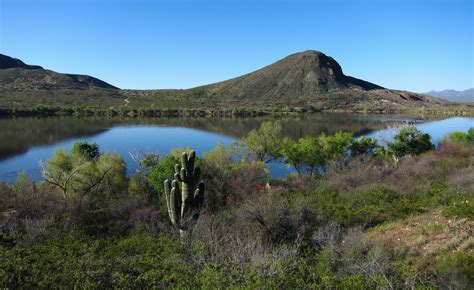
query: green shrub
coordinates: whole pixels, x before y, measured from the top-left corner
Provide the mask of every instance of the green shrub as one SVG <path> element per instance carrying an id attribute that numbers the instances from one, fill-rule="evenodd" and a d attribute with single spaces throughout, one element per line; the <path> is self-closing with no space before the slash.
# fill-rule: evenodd
<path id="1" fill-rule="evenodd" d="M 452 217 L 466 218 L 470 220 L 474 220 L 474 196 L 471 195 L 458 193 L 454 195 L 448 196 L 446 201 L 447 205 L 443 210 L 443 213 L 445 216 Z"/>
<path id="2" fill-rule="evenodd" d="M 451 252 L 446 252 L 441 254 L 436 257 L 436 263 L 434 268 L 439 280 L 444 287 L 456 289 L 470 289 L 474 283 L 474 252 L 470 249 L 469 251 Z"/>
<path id="3" fill-rule="evenodd" d="M 245 146 L 249 153 L 252 158 L 258 161 L 267 162 L 280 158 L 282 134 L 282 126 L 280 122 L 274 121 L 268 121 L 261 124 L 260 128 L 250 131 L 247 136 L 242 139 L 242 142 Z"/>
<path id="4" fill-rule="evenodd" d="M 69 288 L 79 287 L 94 288 L 142 288 L 146 287 L 167 288 L 171 287 L 188 288 L 193 286 L 194 270 L 186 259 L 187 255 L 181 245 L 171 238 L 166 236 L 155 237 L 139 236 L 134 236 L 118 239 L 92 239 L 82 235 L 71 235 L 63 238 L 27 245 L 19 244 L 11 248 L 0 247 L 0 286 L 11 288 L 54 288 L 59 286 Z"/>
<path id="5" fill-rule="evenodd" d="M 357 156 L 365 154 L 370 154 L 375 155 L 380 154 L 384 151 L 384 147 L 379 145 L 378 144 L 376 139 L 363 136 L 357 140 L 353 140 L 351 144 L 350 143 L 351 156 Z"/>
<path id="6" fill-rule="evenodd" d="M 445 137 L 445 140 L 458 144 L 470 144 L 468 143 L 474 144 L 474 127 L 469 129 L 467 133 L 460 131 L 456 131 L 451 133 Z"/>
<path id="7" fill-rule="evenodd" d="M 388 143 L 389 152 L 398 158 L 407 155 L 418 155 L 426 151 L 434 149 L 434 146 L 431 142 L 431 135 L 423 133 L 414 127 L 408 127 L 402 129 L 394 138 L 394 142 Z"/>
<path id="8" fill-rule="evenodd" d="M 298 141 L 294 141 L 290 139 L 285 139 L 283 143 L 282 151 L 282 155 L 286 163 L 293 165 L 299 176 L 302 176 L 305 171 L 309 172 L 309 176 L 313 176 L 313 174 L 318 166 L 324 165 L 325 159 L 323 148 L 323 144 L 316 138 L 308 136 L 300 139 Z"/>

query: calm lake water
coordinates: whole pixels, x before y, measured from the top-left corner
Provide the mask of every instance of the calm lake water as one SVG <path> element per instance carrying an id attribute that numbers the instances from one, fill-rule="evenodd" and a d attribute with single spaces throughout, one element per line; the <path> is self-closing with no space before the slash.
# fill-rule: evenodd
<path id="1" fill-rule="evenodd" d="M 0 181 L 13 182 L 19 172 L 24 171 L 35 180 L 41 180 L 39 162 L 49 159 L 57 148 L 71 149 L 74 142 L 85 141 L 99 143 L 101 152 L 110 151 L 119 153 L 126 161 L 129 174 L 136 170 L 136 165 L 130 157 L 129 152 L 145 151 L 165 154 L 175 147 L 193 147 L 199 155 L 210 150 L 217 144 L 221 142 L 227 145 L 237 140 L 270 118 L 226 119 L 131 119 L 50 117 L 48 118 L 34 118 L 0 119 Z M 284 128 L 284 134 L 292 139 L 308 135 L 316 136 L 324 132 L 329 134 L 339 131 L 349 131 L 358 136 L 366 135 L 374 137 L 384 142 L 389 141 L 396 133 L 398 128 L 408 122 L 414 122 L 419 129 L 432 135 L 434 143 L 438 143 L 447 133 L 454 131 L 465 131 L 474 126 L 474 118 L 463 118 L 457 117 L 440 120 L 422 121 L 403 117 L 371 116 L 337 113 L 323 113 L 306 116 L 280 118 Z M 275 163 L 269 165 L 273 177 L 280 177 L 292 172 L 285 164 Z"/>

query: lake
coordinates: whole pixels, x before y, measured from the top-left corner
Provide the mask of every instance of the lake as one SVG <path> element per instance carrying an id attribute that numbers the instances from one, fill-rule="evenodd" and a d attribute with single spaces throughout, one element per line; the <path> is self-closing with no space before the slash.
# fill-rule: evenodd
<path id="1" fill-rule="evenodd" d="M 19 172 L 24 171 L 35 180 L 41 180 L 39 162 L 49 159 L 57 148 L 71 149 L 74 142 L 85 141 L 99 143 L 101 152 L 110 151 L 119 153 L 126 162 L 129 175 L 137 169 L 129 153 L 141 151 L 165 154 L 175 147 L 193 147 L 199 155 L 210 150 L 217 144 L 221 142 L 227 145 L 238 140 L 263 122 L 273 118 L 197 118 L 191 119 L 179 118 L 129 119 L 92 117 L 88 118 L 62 117 L 48 117 L 46 118 L 16 118 L 0 119 L 0 181 L 13 182 Z M 309 115 L 278 118 L 282 122 L 285 136 L 297 138 L 307 135 L 317 136 L 322 133 L 330 134 L 340 131 L 352 132 L 356 136 L 364 135 L 374 137 L 383 143 L 391 140 L 400 126 L 405 126 L 407 122 L 414 123 L 419 129 L 432 135 L 434 143 L 438 143 L 447 133 L 458 130 L 465 131 L 474 126 L 474 118 L 456 117 L 438 120 L 421 120 L 405 117 L 394 117 L 340 113 L 320 113 Z M 292 171 L 284 164 L 276 162 L 270 164 L 272 177 L 281 177 Z"/>

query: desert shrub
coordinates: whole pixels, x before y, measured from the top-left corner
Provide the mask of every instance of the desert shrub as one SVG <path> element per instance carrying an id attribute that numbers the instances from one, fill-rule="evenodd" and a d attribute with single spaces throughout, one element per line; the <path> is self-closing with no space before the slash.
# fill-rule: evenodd
<path id="1" fill-rule="evenodd" d="M 84 236 L 71 234 L 63 238 L 55 239 L 28 246 L 20 244 L 9 248 L 1 246 L 0 251 L 0 283 L 1 287 L 16 288 L 20 287 L 33 288 L 53 288 L 59 286 L 71 288 L 77 287 L 102 288 L 131 287 L 135 288 L 148 287 L 167 288 L 172 287 L 193 287 L 193 269 L 186 258 L 186 250 L 172 239 L 166 236 L 152 237 L 138 235 L 116 239 L 95 239 Z"/>
<path id="2" fill-rule="evenodd" d="M 474 196 L 469 194 L 458 193 L 451 195 L 447 196 L 445 202 L 446 206 L 443 209 L 443 213 L 445 216 L 452 217 L 466 218 L 470 220 L 474 220 Z"/>
<path id="3" fill-rule="evenodd" d="M 226 147 L 222 144 L 218 144 L 214 149 L 208 152 L 203 155 L 203 179 L 206 184 L 206 194 L 205 203 L 207 208 L 211 211 L 216 211 L 240 202 L 262 190 L 268 179 L 268 171 L 263 162 L 259 161 L 240 160 L 236 158 L 233 146 Z"/>
<path id="4" fill-rule="evenodd" d="M 240 214 L 245 222 L 254 228 L 258 229 L 258 233 L 263 244 L 269 245 L 290 244 L 310 237 L 310 233 L 314 225 L 317 221 L 316 216 L 312 209 L 304 204 L 296 205 L 291 203 L 288 199 L 276 196 L 264 196 L 255 200 L 250 200 L 243 206 L 239 210 Z"/>
<path id="5" fill-rule="evenodd" d="M 350 145 L 351 156 L 353 157 L 365 154 L 378 155 L 383 154 L 384 150 L 384 147 L 379 145 L 378 144 L 376 139 L 363 136 L 363 137 L 360 138 L 352 141 Z"/>
<path id="6" fill-rule="evenodd" d="M 43 168 L 43 176 L 46 182 L 52 186 L 57 188 L 63 195 L 64 203 L 66 208 L 80 208 L 83 202 L 89 199 L 93 199 L 97 201 L 103 201 L 112 197 L 116 194 L 122 193 L 126 190 L 127 184 L 125 163 L 119 155 L 115 153 L 99 153 L 96 144 L 92 144 L 77 142 L 69 154 L 62 149 L 56 150 L 52 158 L 47 161 Z"/>
<path id="7" fill-rule="evenodd" d="M 282 155 L 284 159 L 287 164 L 293 165 L 299 176 L 302 176 L 304 172 L 308 172 L 309 176 L 312 177 L 317 167 L 323 165 L 325 161 L 325 157 L 323 150 L 323 145 L 318 138 L 308 137 L 310 136 L 299 139 L 298 141 L 294 141 L 290 139 L 285 139 L 283 143 L 282 151 Z"/>
<path id="8" fill-rule="evenodd" d="M 320 191 L 316 190 L 310 197 L 316 207 L 316 211 L 328 220 L 331 220 L 348 226 L 362 224 L 360 225 L 373 226 L 391 220 L 401 218 L 411 214 L 423 212 L 426 207 L 437 204 L 437 200 L 434 199 L 431 191 L 419 193 L 405 194 L 400 194 L 382 187 L 373 187 L 353 192 L 328 190 Z M 446 201 L 440 200 L 439 204 Z"/>
<path id="9" fill-rule="evenodd" d="M 318 138 L 322 144 L 323 153 L 326 160 L 339 160 L 343 159 L 347 150 L 353 139 L 352 134 L 345 132 L 338 132 L 332 135 L 328 135 L 322 134 Z"/>
<path id="10" fill-rule="evenodd" d="M 443 287 L 455 289 L 469 289 L 474 283 L 474 252 L 472 251 L 446 252 L 441 254 L 436 257 L 436 263 L 434 267 L 435 272 L 438 277 L 438 281 Z"/>
<path id="11" fill-rule="evenodd" d="M 308 172 L 309 176 L 312 177 L 319 167 L 325 165 L 328 160 L 342 160 L 352 140 L 352 135 L 348 133 L 339 132 L 333 135 L 327 135 L 323 134 L 316 138 L 308 136 L 295 141 L 288 139 L 284 140 L 281 150 L 281 156 L 284 158 L 285 162 L 293 166 L 300 177 L 304 172 Z"/>
<path id="12" fill-rule="evenodd" d="M 130 178 L 128 185 L 128 192 L 129 196 L 137 197 L 141 197 L 151 202 L 157 200 L 156 189 L 152 186 L 147 178 L 147 176 L 140 172 L 135 172 Z"/>
<path id="13" fill-rule="evenodd" d="M 443 139 L 446 141 L 448 141 L 453 143 L 465 145 L 470 144 L 474 144 L 474 127 L 468 130 L 468 132 L 456 131 L 449 134 Z"/>
<path id="14" fill-rule="evenodd" d="M 282 126 L 280 122 L 276 121 L 268 121 L 263 123 L 260 127 L 249 132 L 246 137 L 243 138 L 241 142 L 244 144 L 250 155 L 254 160 L 260 161 L 266 163 L 276 159 L 280 158 L 282 134 Z"/>
<path id="15" fill-rule="evenodd" d="M 71 150 L 71 155 L 76 158 L 84 158 L 88 160 L 97 160 L 100 154 L 98 144 L 94 143 L 80 142 L 76 142 Z"/>
<path id="16" fill-rule="evenodd" d="M 390 153 L 396 157 L 399 158 L 406 155 L 418 155 L 426 151 L 434 149 L 434 146 L 431 142 L 431 137 L 429 134 L 423 133 L 414 127 L 408 127 L 402 129 L 394 138 L 394 142 L 388 143 L 388 148 Z"/>

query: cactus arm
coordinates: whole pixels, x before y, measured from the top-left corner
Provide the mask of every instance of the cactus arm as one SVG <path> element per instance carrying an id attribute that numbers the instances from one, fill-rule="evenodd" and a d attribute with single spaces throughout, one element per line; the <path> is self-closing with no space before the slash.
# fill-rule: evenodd
<path id="1" fill-rule="evenodd" d="M 183 181 L 180 174 L 180 166 L 181 165 L 177 164 L 175 166 L 175 172 L 174 176 L 175 180 L 177 180 L 179 182 L 183 182 Z"/>
<path id="2" fill-rule="evenodd" d="M 187 168 L 188 168 L 192 171 L 193 167 L 194 169 L 196 154 L 194 150 L 192 151 L 191 152 L 189 158 L 188 157 Z M 192 172 L 191 172 L 188 174 L 192 174 Z"/>
<path id="3" fill-rule="evenodd" d="M 171 221 L 173 222 L 173 218 L 171 209 L 170 196 L 172 188 L 171 183 L 167 178 L 164 182 L 164 184 L 166 203 L 167 207 L 169 216 Z"/>
<path id="4" fill-rule="evenodd" d="M 177 183 L 174 179 L 172 183 L 172 188 L 170 192 L 170 198 L 169 196 L 170 201 L 170 205 L 168 208 L 170 214 L 170 218 L 173 225 L 175 226 L 179 226 L 180 224 L 180 193 L 179 188 Z"/>
<path id="5" fill-rule="evenodd" d="M 194 198 L 194 203 L 195 207 L 199 208 L 202 206 L 204 199 L 205 184 L 202 182 L 200 183 L 199 183 L 198 187 L 195 191 Z"/>

